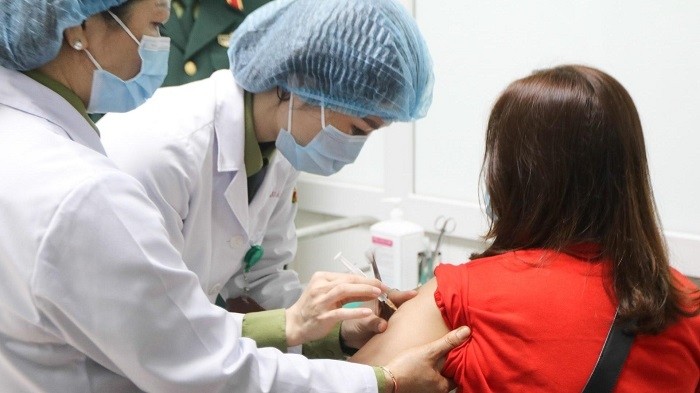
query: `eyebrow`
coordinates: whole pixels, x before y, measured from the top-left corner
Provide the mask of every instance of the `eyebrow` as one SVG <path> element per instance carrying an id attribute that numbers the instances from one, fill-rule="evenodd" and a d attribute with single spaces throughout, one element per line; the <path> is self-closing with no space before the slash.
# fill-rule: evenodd
<path id="1" fill-rule="evenodd" d="M 367 117 L 366 116 L 363 120 L 375 130 L 381 128 L 382 124 L 380 124 L 377 122 Z"/>

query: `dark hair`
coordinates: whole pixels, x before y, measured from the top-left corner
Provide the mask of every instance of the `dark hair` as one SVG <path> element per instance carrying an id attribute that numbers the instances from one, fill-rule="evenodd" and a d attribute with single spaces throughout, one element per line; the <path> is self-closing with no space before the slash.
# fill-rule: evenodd
<path id="1" fill-rule="evenodd" d="M 600 246 L 600 257 L 611 260 L 609 290 L 618 300 L 620 317 L 627 321 L 635 321 L 635 331 L 651 333 L 660 332 L 679 317 L 697 315 L 700 311 L 700 295 L 698 290 L 682 290 L 672 277 L 665 242 L 662 234 L 651 187 L 641 123 L 634 103 L 622 85 L 604 72 L 586 66 L 570 65 L 539 71 L 508 86 L 497 101 L 491 113 L 486 134 L 486 147 L 482 172 L 494 216 L 486 238 L 494 241 L 483 253 L 471 255 L 473 259 L 496 255 L 518 249 L 543 248 L 572 253 L 576 244 L 593 242 Z"/>
<path id="2" fill-rule="evenodd" d="M 109 8 L 109 10 L 113 13 L 120 19 L 126 23 L 130 16 L 130 11 L 134 4 L 143 0 L 128 0 L 121 4 L 121 5 Z M 108 11 L 102 11 L 101 16 L 109 23 L 113 23 L 118 26 Z"/>

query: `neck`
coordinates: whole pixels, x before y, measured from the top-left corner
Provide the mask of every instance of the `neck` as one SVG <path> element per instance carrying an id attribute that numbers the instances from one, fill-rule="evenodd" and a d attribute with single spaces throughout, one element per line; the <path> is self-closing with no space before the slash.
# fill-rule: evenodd
<path id="1" fill-rule="evenodd" d="M 286 127 L 287 115 L 286 117 L 287 107 L 286 102 L 281 102 L 277 96 L 276 88 L 260 93 L 255 93 L 253 99 L 253 115 L 256 137 L 259 143 L 275 141 L 281 128 Z"/>
<path id="2" fill-rule="evenodd" d="M 65 86 L 76 94 L 81 100 L 86 107 L 87 107 L 91 92 L 92 74 L 95 67 L 87 69 L 86 64 L 87 58 L 85 54 L 68 48 L 64 45 L 61 49 L 58 56 L 48 63 L 38 68 L 37 70 Z M 93 65 L 88 61 L 91 67 Z M 86 58 L 78 58 L 81 56 Z"/>

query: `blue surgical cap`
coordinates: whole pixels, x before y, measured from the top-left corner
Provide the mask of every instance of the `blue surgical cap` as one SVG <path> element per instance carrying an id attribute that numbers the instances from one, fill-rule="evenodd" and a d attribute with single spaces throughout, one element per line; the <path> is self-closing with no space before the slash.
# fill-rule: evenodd
<path id="1" fill-rule="evenodd" d="M 373 115 L 389 121 L 408 121 L 424 117 L 432 101 L 433 75 L 431 58 L 424 40 L 412 16 L 396 0 L 278 0 L 265 5 L 249 15 L 234 33 L 228 53 L 234 78 L 246 90 L 256 93 L 279 87 L 299 96 L 308 103 L 327 107 L 350 115 L 362 117 Z"/>
<path id="2" fill-rule="evenodd" d="M 63 40 L 63 33 L 66 28 L 79 25 L 86 19 L 93 15 L 125 2 L 126 0 L 3 0 L 0 6 L 0 66 L 16 70 L 29 70 L 42 66 L 57 56 Z"/>

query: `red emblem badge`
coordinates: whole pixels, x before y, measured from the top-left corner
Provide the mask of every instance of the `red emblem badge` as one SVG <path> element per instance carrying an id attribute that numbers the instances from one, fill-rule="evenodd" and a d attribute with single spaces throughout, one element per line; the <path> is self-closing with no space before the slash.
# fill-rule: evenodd
<path id="1" fill-rule="evenodd" d="M 239 11 L 243 11 L 244 9 L 244 7 L 243 0 L 226 0 L 227 4 L 231 6 L 233 8 Z"/>

